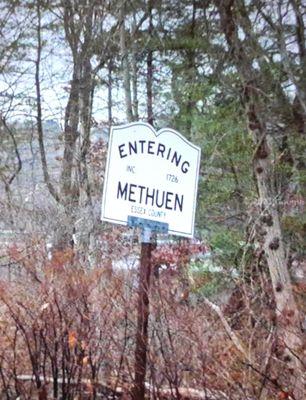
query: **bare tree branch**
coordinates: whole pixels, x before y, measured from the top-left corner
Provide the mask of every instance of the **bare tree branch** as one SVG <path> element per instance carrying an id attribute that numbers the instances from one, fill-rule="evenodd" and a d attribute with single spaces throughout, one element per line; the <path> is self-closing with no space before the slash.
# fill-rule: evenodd
<path id="1" fill-rule="evenodd" d="M 12 130 L 8 126 L 4 117 L 1 117 L 1 121 L 6 130 L 11 138 L 13 143 L 14 147 L 15 154 L 18 162 L 17 168 L 16 169 L 8 180 L 6 184 L 8 186 L 12 183 L 22 168 L 22 162 L 18 148 L 17 142 Z"/>

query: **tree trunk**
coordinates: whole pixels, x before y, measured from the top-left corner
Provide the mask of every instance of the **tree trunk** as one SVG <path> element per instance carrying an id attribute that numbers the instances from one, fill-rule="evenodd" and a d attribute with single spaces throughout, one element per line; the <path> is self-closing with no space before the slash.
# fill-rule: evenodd
<path id="1" fill-rule="evenodd" d="M 132 30 L 133 34 L 132 35 L 132 50 L 131 54 L 132 58 L 131 62 L 132 66 L 131 71 L 132 69 L 132 94 L 133 102 L 132 100 L 133 110 L 134 120 L 138 122 L 139 116 L 139 112 L 138 107 L 139 103 L 138 98 L 138 71 L 137 50 L 137 45 L 135 40 L 134 39 L 135 34 L 137 29 L 136 20 L 136 16 L 134 15 Z"/>
<path id="2" fill-rule="evenodd" d="M 113 70 L 113 62 L 112 57 L 109 61 L 108 66 L 108 110 L 108 123 L 109 133 L 110 135 L 110 130 L 113 120 L 112 111 L 113 107 L 112 90 L 112 86 L 113 80 L 112 76 Z"/>
<path id="3" fill-rule="evenodd" d="M 283 360 L 293 367 L 292 385 L 296 399 L 303 400 L 303 380 L 300 361 L 298 355 L 301 349 L 301 333 L 299 313 L 293 294 L 287 263 L 274 190 L 271 182 L 272 170 L 271 148 L 267 139 L 266 120 L 266 105 L 256 79 L 256 74 L 252 67 L 253 59 L 246 51 L 238 36 L 238 26 L 232 0 L 215 0 L 220 14 L 220 21 L 227 43 L 244 86 L 243 91 L 243 100 L 247 115 L 247 122 L 256 147 L 253 159 L 253 166 L 258 188 L 258 193 L 261 212 L 260 218 L 264 231 L 263 247 L 271 279 L 276 306 L 278 338 L 284 349 L 284 356 Z"/>
<path id="4" fill-rule="evenodd" d="M 196 103 L 194 99 L 194 94 L 196 75 L 196 54 L 193 43 L 191 47 L 187 52 L 187 67 L 188 81 L 191 82 L 191 90 L 189 89 L 186 106 L 186 119 L 187 117 L 186 126 L 186 131 L 190 139 L 191 138 L 192 130 L 192 118 L 194 110 Z M 193 0 L 192 5 L 192 18 L 190 26 L 190 32 L 189 32 L 192 42 L 195 37 L 196 20 L 196 16 L 197 4 L 195 0 Z"/>
<path id="5" fill-rule="evenodd" d="M 125 19 L 125 2 L 124 0 L 120 8 L 119 18 L 120 22 L 120 48 L 122 61 L 122 65 L 123 81 L 125 98 L 126 110 L 127 119 L 130 123 L 134 120 L 132 104 L 130 81 L 131 81 L 130 76 L 130 68 L 127 51 L 126 46 L 126 42 Z"/>
<path id="6" fill-rule="evenodd" d="M 153 113 L 153 52 L 150 48 L 149 44 L 147 51 L 147 77 L 146 81 L 147 101 L 147 122 L 153 126 L 154 122 Z M 153 30 L 152 11 L 152 1 L 150 0 L 148 2 L 149 25 L 148 31 L 149 37 L 151 39 L 152 34 Z"/>
<path id="7" fill-rule="evenodd" d="M 71 208 L 72 202 L 76 200 L 72 191 L 73 182 L 72 177 L 76 142 L 78 137 L 79 111 L 80 109 L 79 105 L 80 83 L 80 66 L 79 63 L 74 66 L 74 71 L 71 85 L 71 89 L 65 115 L 64 140 L 64 152 L 61 177 L 61 194 L 62 194 L 65 206 Z"/>
<path id="8" fill-rule="evenodd" d="M 40 73 L 41 55 L 42 49 L 41 26 L 41 6 L 40 1 L 37 1 L 36 7 L 37 17 L 37 55 L 35 63 L 35 79 L 36 95 L 37 117 L 37 128 L 39 148 L 44 179 L 44 181 L 50 193 L 58 203 L 60 199 L 58 194 L 50 179 L 47 163 L 47 160 L 45 150 L 43 129 L 42 120 L 41 92 L 40 81 Z"/>
<path id="9" fill-rule="evenodd" d="M 132 396 L 133 400 L 144 400 L 145 396 L 145 384 L 147 352 L 148 332 L 149 308 L 149 296 L 151 273 L 152 268 L 151 253 L 155 246 L 151 243 L 141 243 L 141 253 L 139 277 L 138 298 L 137 325 L 135 356 L 135 378 Z"/>

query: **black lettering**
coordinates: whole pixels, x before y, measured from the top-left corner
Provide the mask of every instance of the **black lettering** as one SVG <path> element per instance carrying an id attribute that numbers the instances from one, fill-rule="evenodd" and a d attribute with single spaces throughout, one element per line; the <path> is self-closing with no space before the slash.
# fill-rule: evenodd
<path id="1" fill-rule="evenodd" d="M 136 200 L 130 196 L 134 196 L 135 194 L 135 193 L 134 189 L 138 187 L 136 186 L 138 185 L 130 184 L 129 196 L 128 200 L 131 202 L 136 202 Z"/>
<path id="2" fill-rule="evenodd" d="M 176 151 L 175 151 L 172 157 L 171 161 L 172 163 L 175 162 L 175 165 L 178 166 L 179 166 L 182 156 L 180 154 L 179 157 Z"/>
<path id="3" fill-rule="evenodd" d="M 165 193 L 163 190 L 162 194 L 162 198 L 160 200 L 160 195 L 159 197 L 160 192 L 157 188 L 156 193 L 156 200 L 155 202 L 157 207 L 159 208 L 163 207 L 165 198 Z"/>
<path id="4" fill-rule="evenodd" d="M 156 143 L 152 141 L 148 141 L 148 154 L 150 154 L 154 155 L 153 146 L 153 145 Z"/>
<path id="5" fill-rule="evenodd" d="M 139 153 L 143 154 L 146 152 L 151 155 L 155 155 L 159 157 L 164 158 L 172 163 L 177 167 L 180 167 L 181 172 L 185 174 L 189 171 L 190 166 L 190 162 L 186 161 L 182 162 L 182 155 L 172 149 L 171 147 L 167 148 L 164 144 L 153 141 L 140 140 L 121 144 L 118 147 L 120 158 L 124 158 L 130 155 Z M 126 147 L 128 145 L 128 153 Z M 133 170 L 129 172 L 134 172 Z"/>
<path id="6" fill-rule="evenodd" d="M 126 171 L 127 169 L 127 173 L 128 172 L 135 174 L 135 166 L 132 166 L 128 165 Z"/>
<path id="7" fill-rule="evenodd" d="M 183 202 L 184 196 L 182 195 L 181 194 L 180 198 L 178 194 L 175 194 L 174 210 L 176 210 L 178 205 L 180 211 L 182 212 L 183 206 Z"/>
<path id="8" fill-rule="evenodd" d="M 164 158 L 165 146 L 164 144 L 159 143 L 158 146 L 157 150 L 157 154 L 155 155 L 159 156 L 160 153 L 163 159 Z"/>
<path id="9" fill-rule="evenodd" d="M 134 147 L 132 142 L 129 142 L 129 155 L 131 155 L 133 150 L 134 155 L 135 154 L 137 154 L 137 143 L 138 142 L 134 141 Z"/>
<path id="10" fill-rule="evenodd" d="M 153 207 L 155 195 L 155 189 L 152 189 L 152 194 L 149 194 L 149 188 L 147 188 L 146 191 L 146 195 L 145 204 L 148 205 L 148 199 L 151 199 L 151 204 Z"/>
<path id="11" fill-rule="evenodd" d="M 123 158 L 127 156 L 127 154 L 124 154 L 124 150 L 125 144 L 120 144 L 122 145 L 118 146 L 119 151 L 121 159 L 122 158 Z"/>
<path id="12" fill-rule="evenodd" d="M 166 197 L 165 208 L 169 210 L 172 210 L 173 208 L 171 204 L 172 202 L 172 196 L 175 195 L 171 192 L 167 192 L 166 195 Z"/>
<path id="13" fill-rule="evenodd" d="M 147 141 L 145 140 L 139 140 L 139 142 L 141 145 L 141 152 L 143 155 L 144 151 L 144 143 Z"/>
<path id="14" fill-rule="evenodd" d="M 159 189 L 145 187 L 140 185 L 130 184 L 127 183 L 123 184 L 119 180 L 117 191 L 117 199 L 122 199 L 130 202 L 148 205 L 153 206 L 160 208 L 164 208 L 168 210 L 175 210 L 183 211 L 184 195 L 179 195 L 175 193 L 171 192 L 160 191 Z"/>
<path id="15" fill-rule="evenodd" d="M 122 191 L 121 183 L 119 180 L 118 184 L 117 195 L 117 199 L 125 197 L 124 198 L 125 201 L 127 198 L 128 184 L 126 183 L 123 190 Z"/>
<path id="16" fill-rule="evenodd" d="M 137 186 L 140 188 L 140 195 L 139 202 L 142 203 L 142 199 L 143 191 L 145 188 L 144 186 L 139 186 L 141 185 Z"/>
<path id="17" fill-rule="evenodd" d="M 184 173 L 188 172 L 190 165 L 191 164 L 187 161 L 184 161 L 181 166 L 181 171 Z"/>

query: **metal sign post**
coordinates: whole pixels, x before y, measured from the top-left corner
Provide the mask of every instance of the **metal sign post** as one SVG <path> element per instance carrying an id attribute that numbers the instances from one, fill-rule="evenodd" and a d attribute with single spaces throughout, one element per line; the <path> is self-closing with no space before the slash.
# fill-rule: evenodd
<path id="1" fill-rule="evenodd" d="M 149 296 L 152 265 L 152 252 L 156 246 L 155 239 L 151 240 L 155 232 L 166 233 L 168 232 L 168 224 L 158 222 L 130 216 L 128 218 L 129 227 L 142 227 L 141 242 L 141 250 L 139 275 L 138 294 L 137 321 L 135 356 L 135 377 L 132 395 L 133 400 L 143 400 L 145 397 L 145 382 L 147 358 L 148 328 L 149 312 L 149 304 L 150 296 Z"/>

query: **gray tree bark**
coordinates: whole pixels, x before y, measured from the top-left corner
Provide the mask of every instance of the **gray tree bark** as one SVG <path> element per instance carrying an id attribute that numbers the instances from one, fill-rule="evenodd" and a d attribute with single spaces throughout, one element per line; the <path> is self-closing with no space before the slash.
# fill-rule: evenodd
<path id="1" fill-rule="evenodd" d="M 267 119 L 265 101 L 262 97 L 262 91 L 257 81 L 257 76 L 253 68 L 253 59 L 246 51 L 238 36 L 238 23 L 236 19 L 237 14 L 234 8 L 235 0 L 215 0 L 220 16 L 220 23 L 228 45 L 230 53 L 243 83 L 243 96 L 249 129 L 255 144 L 255 150 L 253 160 L 253 167 L 258 189 L 258 198 L 261 211 L 260 216 L 264 233 L 263 247 L 271 279 L 276 306 L 278 337 L 279 342 L 284 346 L 285 352 L 284 360 L 293 367 L 292 385 L 296 399 L 303 400 L 304 384 L 301 362 L 298 356 L 301 350 L 301 333 L 299 311 L 293 295 L 291 282 L 287 266 L 281 227 L 276 202 L 276 198 L 271 180 L 272 172 L 272 165 L 271 150 L 267 136 L 268 136 L 266 125 Z"/>
<path id="2" fill-rule="evenodd" d="M 120 25 L 120 46 L 122 65 L 123 82 L 125 99 L 126 113 L 127 118 L 128 122 L 132 122 L 134 119 L 132 103 L 131 88 L 130 65 L 127 52 L 126 41 L 125 18 L 125 1 L 121 4 L 119 15 Z"/>

